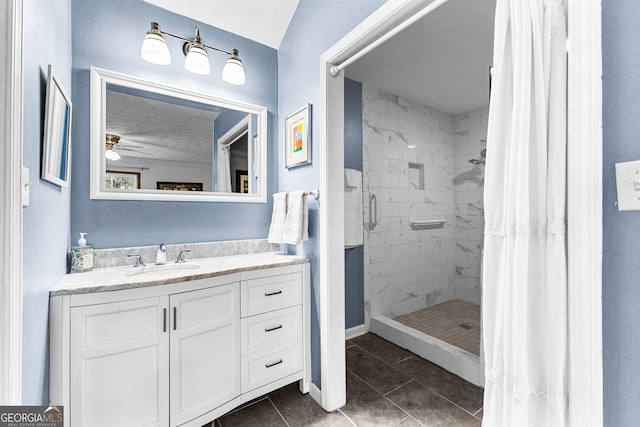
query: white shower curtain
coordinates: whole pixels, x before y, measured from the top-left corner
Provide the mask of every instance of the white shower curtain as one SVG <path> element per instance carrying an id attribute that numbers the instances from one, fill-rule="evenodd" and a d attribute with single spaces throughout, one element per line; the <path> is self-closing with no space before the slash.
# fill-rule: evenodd
<path id="1" fill-rule="evenodd" d="M 483 275 L 483 322 L 486 376 L 483 426 L 553 427 L 566 425 L 568 420 L 567 315 L 566 195 L 566 8 L 563 0 L 497 0 L 492 89 L 489 116 L 485 187 L 485 237 Z"/>
<path id="2" fill-rule="evenodd" d="M 217 191 L 222 192 L 232 192 L 230 164 L 230 145 L 225 145 L 218 143 L 218 186 Z"/>

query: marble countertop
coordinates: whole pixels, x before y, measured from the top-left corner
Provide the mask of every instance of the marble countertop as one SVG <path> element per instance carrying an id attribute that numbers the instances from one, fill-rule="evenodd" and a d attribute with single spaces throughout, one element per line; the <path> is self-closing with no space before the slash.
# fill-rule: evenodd
<path id="1" fill-rule="evenodd" d="M 135 268 L 131 266 L 103 268 L 81 273 L 68 274 L 63 277 L 50 292 L 50 297 L 58 296 L 129 289 L 175 283 L 219 276 L 247 271 L 307 263 L 308 258 L 292 255 L 283 255 L 276 252 L 259 253 L 196 259 L 189 260 L 183 264 L 176 264 L 172 262 L 159 266 L 152 264 L 142 267 Z"/>

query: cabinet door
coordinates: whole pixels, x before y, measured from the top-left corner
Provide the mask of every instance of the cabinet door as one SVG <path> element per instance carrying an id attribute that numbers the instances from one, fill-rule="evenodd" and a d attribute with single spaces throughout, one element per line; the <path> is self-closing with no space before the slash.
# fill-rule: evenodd
<path id="1" fill-rule="evenodd" d="M 72 308 L 71 313 L 71 426 L 89 426 L 93 427 L 110 426 L 168 426 L 169 393 L 167 375 L 169 364 L 169 332 L 165 330 L 168 301 L 167 296 Z"/>
<path id="2" fill-rule="evenodd" d="M 202 290 L 170 295 L 171 324 L 170 345 L 170 381 L 171 385 L 170 400 L 171 425 L 176 426 L 214 409 L 240 395 L 240 303 L 238 282 Z"/>

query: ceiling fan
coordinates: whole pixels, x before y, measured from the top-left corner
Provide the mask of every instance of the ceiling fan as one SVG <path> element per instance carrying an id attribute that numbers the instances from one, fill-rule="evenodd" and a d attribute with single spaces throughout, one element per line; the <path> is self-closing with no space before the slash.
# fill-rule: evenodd
<path id="1" fill-rule="evenodd" d="M 135 152 L 147 155 L 153 155 L 140 150 L 144 148 L 143 146 L 135 145 L 124 145 L 120 144 L 121 136 L 114 134 L 110 133 L 106 133 L 105 135 L 106 142 L 106 146 L 105 157 L 109 160 L 115 161 L 119 160 L 121 156 L 116 150 L 116 145 L 119 151 L 128 151 Z"/>

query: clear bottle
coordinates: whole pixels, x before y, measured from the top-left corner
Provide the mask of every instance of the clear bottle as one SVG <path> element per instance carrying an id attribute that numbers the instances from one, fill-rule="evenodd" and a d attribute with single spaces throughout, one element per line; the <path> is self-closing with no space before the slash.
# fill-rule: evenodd
<path id="1" fill-rule="evenodd" d="M 87 233 L 80 233 L 80 238 L 78 241 L 78 246 L 73 246 L 71 249 L 71 272 L 74 273 L 90 271 L 94 268 L 93 247 L 87 244 L 85 237 Z"/>

